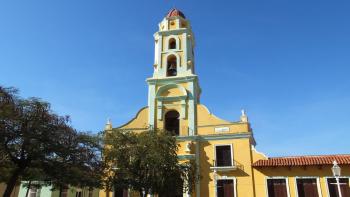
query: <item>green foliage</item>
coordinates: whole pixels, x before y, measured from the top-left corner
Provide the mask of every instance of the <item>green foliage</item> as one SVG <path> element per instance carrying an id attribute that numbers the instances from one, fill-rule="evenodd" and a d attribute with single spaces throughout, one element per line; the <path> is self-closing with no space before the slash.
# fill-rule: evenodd
<path id="1" fill-rule="evenodd" d="M 104 153 L 104 159 L 106 163 L 111 168 L 107 172 L 107 178 L 106 183 L 111 189 L 113 185 L 117 188 L 130 188 L 141 193 L 150 194 L 159 194 L 160 196 L 181 195 L 185 191 L 192 191 L 194 182 L 193 175 L 188 173 L 195 172 L 195 166 L 192 162 L 180 164 L 177 156 L 178 146 L 174 137 L 165 132 L 154 130 L 138 133 L 120 130 L 115 130 L 105 132 L 105 143 L 106 147 Z"/>
<path id="2" fill-rule="evenodd" d="M 79 187 L 86 187 L 95 188 L 100 186 L 100 182 L 103 168 L 102 167 L 101 158 L 99 157 L 100 153 L 100 146 L 96 138 L 96 137 L 81 133 L 76 133 L 67 133 L 62 141 L 64 144 L 65 149 L 61 150 L 60 154 L 56 154 L 50 158 L 48 162 L 44 163 L 43 168 L 46 173 L 49 177 L 49 179 L 53 186 L 58 189 L 66 187 L 68 185 Z"/>
<path id="3" fill-rule="evenodd" d="M 98 138 L 84 133 L 79 133 L 69 125 L 69 117 L 57 115 L 51 111 L 50 104 L 37 98 L 22 99 L 17 96 L 18 90 L 11 88 L 4 88 L 0 86 L 0 152 L 2 153 L 0 159 L 0 180 L 7 182 L 7 189 L 4 196 L 9 195 L 17 181 L 22 180 L 27 180 L 42 181 L 60 186 L 65 185 L 96 187 L 99 186 L 101 171 L 100 144 Z"/>

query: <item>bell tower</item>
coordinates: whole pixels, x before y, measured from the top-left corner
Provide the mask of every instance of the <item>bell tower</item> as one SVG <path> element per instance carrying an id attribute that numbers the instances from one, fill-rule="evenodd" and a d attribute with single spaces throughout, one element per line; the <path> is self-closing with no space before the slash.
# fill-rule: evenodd
<path id="1" fill-rule="evenodd" d="M 149 90 L 148 98 L 149 116 L 149 126 L 161 129 L 170 130 L 175 135 L 186 136 L 188 135 L 196 135 L 197 105 L 199 102 L 200 89 L 197 75 L 195 75 L 194 58 L 194 38 L 190 23 L 182 12 L 176 9 L 172 9 L 159 24 L 159 29 L 154 35 L 155 45 L 154 66 L 153 77 L 147 79 Z"/>

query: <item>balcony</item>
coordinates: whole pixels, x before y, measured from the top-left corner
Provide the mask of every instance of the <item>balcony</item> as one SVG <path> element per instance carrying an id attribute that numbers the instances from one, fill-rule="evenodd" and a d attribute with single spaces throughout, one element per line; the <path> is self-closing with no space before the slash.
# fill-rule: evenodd
<path id="1" fill-rule="evenodd" d="M 221 171 L 219 172 L 233 171 L 238 169 L 242 169 L 243 167 L 242 165 L 235 161 L 227 163 L 226 165 L 217 165 L 217 164 L 216 160 L 213 160 L 213 163 L 211 167 L 209 168 L 213 171 Z"/>

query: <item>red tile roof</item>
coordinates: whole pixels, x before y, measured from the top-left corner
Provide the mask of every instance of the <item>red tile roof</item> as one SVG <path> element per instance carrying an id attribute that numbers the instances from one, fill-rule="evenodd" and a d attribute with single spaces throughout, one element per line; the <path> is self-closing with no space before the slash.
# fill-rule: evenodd
<path id="1" fill-rule="evenodd" d="M 166 16 L 167 18 L 177 16 L 182 16 L 180 17 L 185 18 L 185 15 L 179 10 L 175 8 L 174 8 L 170 10 Z"/>
<path id="2" fill-rule="evenodd" d="M 257 162 L 253 163 L 253 167 L 268 167 L 289 166 L 300 166 L 321 165 L 332 165 L 334 160 L 336 160 L 338 164 L 350 164 L 350 154 L 345 154 L 347 155 L 325 155 L 305 156 L 301 156 L 279 157 L 270 157 L 272 158 L 258 160 Z"/>

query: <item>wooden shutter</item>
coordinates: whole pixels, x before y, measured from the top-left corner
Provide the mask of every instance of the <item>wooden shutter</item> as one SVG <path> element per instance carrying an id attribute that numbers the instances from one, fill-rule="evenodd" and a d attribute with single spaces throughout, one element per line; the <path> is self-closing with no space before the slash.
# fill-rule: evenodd
<path id="1" fill-rule="evenodd" d="M 314 178 L 309 178 L 305 179 L 297 179 L 297 183 L 298 197 L 317 197 L 319 196 L 318 191 L 317 184 L 317 180 Z"/>
<path id="2" fill-rule="evenodd" d="M 217 197 L 234 197 L 234 187 L 233 180 L 218 180 L 217 183 Z"/>
<path id="3" fill-rule="evenodd" d="M 328 180 L 327 178 L 327 183 L 329 192 L 329 196 L 332 197 L 339 197 L 338 190 L 335 178 L 329 178 Z M 341 178 L 339 179 L 341 191 L 343 197 L 350 197 L 350 192 L 349 179 L 347 178 Z"/>
<path id="4" fill-rule="evenodd" d="M 216 146 L 216 165 L 219 166 L 232 166 L 231 150 L 231 146 L 227 145 L 225 146 Z"/>
<path id="5" fill-rule="evenodd" d="M 288 197 L 287 191 L 286 180 L 284 179 L 269 179 L 267 180 L 268 188 L 268 197 Z"/>

